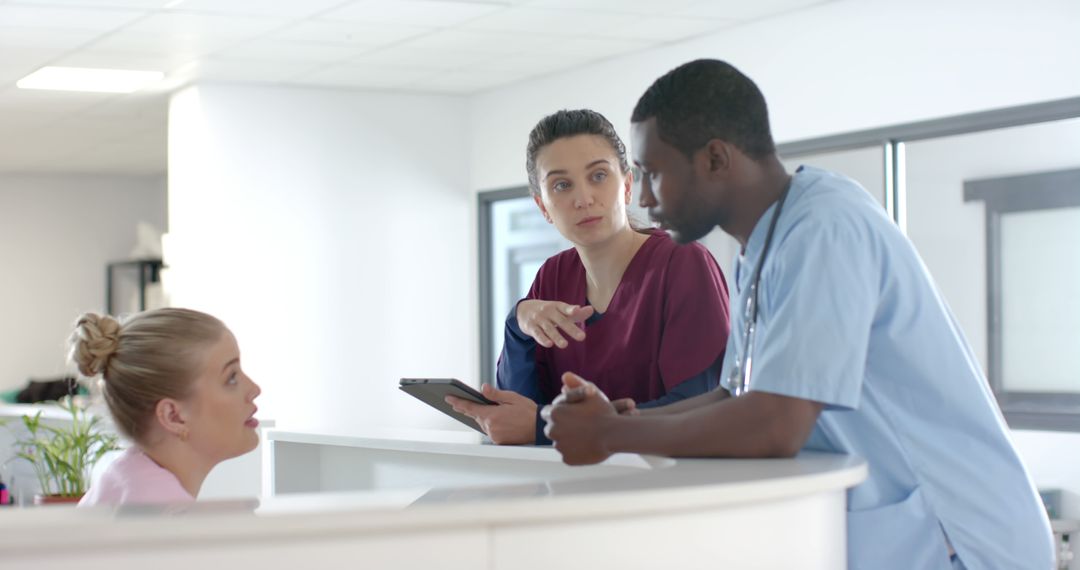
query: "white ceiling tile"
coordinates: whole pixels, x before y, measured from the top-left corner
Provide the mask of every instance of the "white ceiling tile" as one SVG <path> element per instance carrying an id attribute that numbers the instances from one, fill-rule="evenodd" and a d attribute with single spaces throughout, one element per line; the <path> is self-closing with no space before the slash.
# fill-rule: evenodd
<path id="1" fill-rule="evenodd" d="M 195 59 L 195 56 L 181 52 L 175 53 L 160 54 L 133 52 L 112 52 L 100 50 L 82 50 L 55 60 L 50 64 L 59 66 L 101 68 L 131 70 L 160 71 L 167 74 L 179 67 Z"/>
<path id="2" fill-rule="evenodd" d="M 449 27 L 489 14 L 506 9 L 502 4 L 428 0 L 361 0 L 321 14 L 320 19 L 373 23 L 390 23 L 419 26 L 440 27 Z"/>
<path id="3" fill-rule="evenodd" d="M 85 8 L 89 7 L 122 8 L 150 10 L 162 8 L 174 0 L 10 0 L 7 4 L 14 5 L 35 5 L 68 6 Z"/>
<path id="4" fill-rule="evenodd" d="M 432 28 L 391 24 L 374 24 L 313 20 L 309 20 L 291 26 L 274 33 L 271 37 L 277 39 L 320 42 L 364 46 L 373 46 L 384 45 L 424 35 L 430 32 Z"/>
<path id="5" fill-rule="evenodd" d="M 474 30 L 449 29 L 436 32 L 402 43 L 401 47 L 413 48 L 427 50 L 446 50 L 459 51 L 515 53 L 528 49 L 539 49 L 551 41 L 551 37 L 534 34 L 527 34 Z"/>
<path id="6" fill-rule="evenodd" d="M 496 58 L 498 53 L 493 50 L 487 52 L 419 49 L 400 46 L 395 46 L 365 53 L 349 62 L 357 64 L 381 66 L 398 66 L 415 69 L 422 69 L 443 71 L 467 67 L 490 61 Z"/>
<path id="7" fill-rule="evenodd" d="M 296 79 L 305 84 L 358 88 L 396 88 L 415 83 L 429 76 L 432 72 L 425 70 L 407 69 L 396 66 L 390 66 L 334 65 L 306 75 Z"/>
<path id="8" fill-rule="evenodd" d="M 676 42 L 716 32 L 737 25 L 740 21 L 732 19 L 719 19 L 688 17 L 652 17 L 650 21 L 650 25 L 644 29 L 639 26 L 633 33 L 629 33 L 625 36 L 668 42 Z"/>
<path id="9" fill-rule="evenodd" d="M 156 13 L 128 27 L 125 31 L 134 33 L 176 36 L 191 36 L 205 38 L 219 38 L 223 37 L 245 39 L 269 32 L 286 24 L 287 19 L 256 16 L 230 16 L 173 11 Z"/>
<path id="10" fill-rule="evenodd" d="M 85 9 L 79 8 L 14 5 L 0 5 L 0 27 L 82 30 L 104 32 L 119 28 L 145 15 L 145 12 L 131 10 L 109 9 Z"/>
<path id="11" fill-rule="evenodd" d="M 87 52 L 116 53 L 128 53 L 132 55 L 168 58 L 169 61 L 189 60 L 236 44 L 241 40 L 235 38 L 192 35 L 157 34 L 140 32 L 121 31 L 98 40 L 88 46 Z"/>
<path id="12" fill-rule="evenodd" d="M 215 53 L 213 57 L 217 59 L 238 59 L 281 61 L 289 61 L 334 63 L 355 57 L 371 48 L 354 45 L 330 44 L 325 43 L 267 39 L 255 39 L 228 48 Z"/>
<path id="13" fill-rule="evenodd" d="M 4 59 L 9 61 L 15 57 L 7 48 L 36 48 L 57 50 L 61 52 L 71 50 L 88 43 L 101 36 L 102 32 L 79 30 L 63 30 L 36 28 L 22 28 L 4 27 L 0 23 L 0 47 L 3 51 Z"/>
<path id="14" fill-rule="evenodd" d="M 479 4 L 494 5 L 504 7 L 510 7 L 520 5 L 528 4 L 535 0 L 431 0 L 437 2 L 443 2 L 464 3 Z M 362 0 L 353 0 L 357 2 Z"/>
<path id="15" fill-rule="evenodd" d="M 54 60 L 63 52 L 58 50 L 0 47 L 4 54 L 4 58 L 0 58 L 0 85 L 16 81 Z"/>
<path id="16" fill-rule="evenodd" d="M 709 0 L 263 0 L 41 0 L 0 0 L 0 133 L 0 171 L 163 172 L 168 94 L 179 86 L 197 80 L 268 83 L 343 88 L 471 93 L 721 29 L 730 22 L 773 16 L 823 2 L 819 0 Z M 166 79 L 136 94 L 124 95 L 15 90 L 13 81 L 47 64 L 166 71 Z"/>
<path id="17" fill-rule="evenodd" d="M 228 60 L 205 59 L 199 62 L 192 72 L 193 79 L 217 81 L 268 83 L 278 83 L 287 81 L 323 66 L 322 64 L 291 62 Z"/>
<path id="18" fill-rule="evenodd" d="M 739 0 L 698 0 L 688 5 L 674 10 L 670 14 L 691 17 L 718 18 L 724 18 L 744 21 L 766 17 L 781 13 L 800 9 L 817 4 L 823 4 L 830 0 L 756 0 L 752 3 Z"/>
<path id="19" fill-rule="evenodd" d="M 413 86 L 420 89 L 451 93 L 470 93 L 507 84 L 530 77 L 530 73 L 519 70 L 505 70 L 499 71 L 490 70 L 486 71 L 458 71 L 439 74 L 427 78 Z"/>
<path id="20" fill-rule="evenodd" d="M 533 0 L 527 3 L 529 8 L 546 8 L 577 11 L 612 12 L 642 15 L 668 15 L 673 11 L 702 0 L 666 0 L 662 2 L 655 0 Z M 645 25 L 648 21 L 643 21 L 641 25 Z"/>
<path id="21" fill-rule="evenodd" d="M 342 4 L 343 0 L 184 0 L 172 7 L 179 10 L 219 13 L 223 14 L 277 16 L 291 18 L 306 18 Z"/>
<path id="22" fill-rule="evenodd" d="M 650 40 L 608 38 L 555 36 L 540 33 L 453 29 L 436 32 L 405 43 L 399 47 L 432 50 L 472 51 L 482 53 L 491 53 L 499 55 L 536 54 L 592 55 L 596 58 L 606 57 L 643 49 L 657 43 Z"/>
<path id="23" fill-rule="evenodd" d="M 580 38 L 642 39 L 660 41 L 672 41 L 694 36 L 729 25 L 728 21 L 703 18 L 678 18 L 659 16 L 644 18 L 633 14 L 545 9 L 523 7 L 506 10 L 463 24 L 462 29 L 534 33 L 542 33 L 547 35 Z"/>
<path id="24" fill-rule="evenodd" d="M 502 72 L 519 70 L 530 76 L 540 75 L 581 65 L 605 56 L 589 54 L 581 55 L 571 55 L 548 53 L 546 54 L 524 54 L 502 55 L 489 61 L 481 62 L 466 69 L 471 71 L 486 72 Z"/>
<path id="25" fill-rule="evenodd" d="M 520 54 L 537 55 L 558 55 L 587 57 L 591 60 L 608 57 L 612 57 L 640 50 L 655 45 L 654 41 L 607 38 L 584 38 L 562 37 L 549 39 L 541 45 L 521 50 Z M 568 62 L 567 67 L 574 65 Z"/>

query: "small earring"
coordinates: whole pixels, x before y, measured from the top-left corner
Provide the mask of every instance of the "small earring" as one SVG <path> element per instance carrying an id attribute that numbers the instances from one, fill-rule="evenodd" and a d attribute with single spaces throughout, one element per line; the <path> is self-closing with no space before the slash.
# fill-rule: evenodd
<path id="1" fill-rule="evenodd" d="M 189 437 L 189 432 L 187 428 L 183 428 L 179 433 L 179 437 L 182 442 L 187 442 L 187 441 Z"/>

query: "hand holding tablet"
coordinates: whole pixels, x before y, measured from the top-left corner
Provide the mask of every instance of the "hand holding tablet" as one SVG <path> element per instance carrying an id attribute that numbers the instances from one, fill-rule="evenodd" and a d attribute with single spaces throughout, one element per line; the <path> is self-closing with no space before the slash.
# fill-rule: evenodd
<path id="1" fill-rule="evenodd" d="M 446 396 L 453 396 L 479 404 L 488 405 L 498 405 L 498 403 L 487 398 L 479 392 L 456 379 L 434 378 L 401 378 L 400 383 L 400 389 L 475 430 L 484 433 L 480 426 L 471 418 L 454 410 L 445 400 Z"/>

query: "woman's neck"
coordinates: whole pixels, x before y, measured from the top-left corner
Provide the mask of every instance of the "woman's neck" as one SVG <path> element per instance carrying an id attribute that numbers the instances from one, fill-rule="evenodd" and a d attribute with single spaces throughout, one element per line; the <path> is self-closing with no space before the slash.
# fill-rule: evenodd
<path id="1" fill-rule="evenodd" d="M 628 226 L 625 230 L 619 232 L 603 243 L 587 247 L 578 247 L 577 249 L 586 273 L 587 297 L 591 305 L 599 312 L 605 312 L 627 268 L 634 256 L 649 236 L 638 232 Z"/>
<path id="2" fill-rule="evenodd" d="M 177 478 L 181 485 L 193 498 L 197 497 L 203 483 L 214 464 L 195 452 L 185 443 L 171 437 L 167 437 L 151 446 L 140 446 L 144 453 L 160 466 L 169 471 Z"/>

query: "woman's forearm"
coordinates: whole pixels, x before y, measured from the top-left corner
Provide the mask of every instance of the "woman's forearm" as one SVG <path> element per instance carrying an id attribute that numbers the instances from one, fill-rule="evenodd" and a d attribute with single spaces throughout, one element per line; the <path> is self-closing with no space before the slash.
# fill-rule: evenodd
<path id="1" fill-rule="evenodd" d="M 718 387 L 712 391 L 669 404 L 656 407 L 640 408 L 638 413 L 643 416 L 664 415 L 681 413 L 699 408 L 730 397 L 729 393 L 722 388 Z"/>

